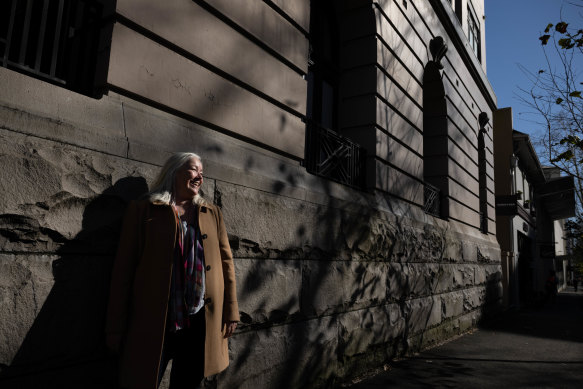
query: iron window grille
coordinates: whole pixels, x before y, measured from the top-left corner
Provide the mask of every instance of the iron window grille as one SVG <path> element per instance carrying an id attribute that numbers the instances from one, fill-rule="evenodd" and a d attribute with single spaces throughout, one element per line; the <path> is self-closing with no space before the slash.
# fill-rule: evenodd
<path id="1" fill-rule="evenodd" d="M 47 81 L 87 95 L 95 95 L 96 74 L 100 37 L 104 24 L 104 0 L 2 0 L 0 7 L 0 65 L 4 67 Z"/>
<path id="2" fill-rule="evenodd" d="M 343 184 L 359 188 L 364 186 L 364 172 L 365 150 L 355 142 L 331 130 L 310 122 L 307 127 L 306 146 L 306 157 L 305 161 L 306 167 L 309 172 L 335 181 Z"/>
<path id="3" fill-rule="evenodd" d="M 424 209 L 425 213 L 438 217 L 440 217 L 440 206 L 441 208 L 440 200 L 441 194 L 439 189 L 431 184 L 425 183 L 424 190 Z"/>

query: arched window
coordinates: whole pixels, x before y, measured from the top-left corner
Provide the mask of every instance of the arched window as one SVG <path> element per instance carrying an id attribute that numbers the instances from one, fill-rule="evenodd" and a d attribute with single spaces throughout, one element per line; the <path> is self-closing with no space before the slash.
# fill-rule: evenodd
<path id="1" fill-rule="evenodd" d="M 448 48 L 441 37 L 435 37 L 430 43 L 430 49 L 434 59 L 425 66 L 423 80 L 423 151 L 425 191 L 425 212 L 447 219 L 449 206 L 448 197 L 449 193 L 448 182 L 448 166 L 449 160 L 447 118 L 447 106 L 444 87 L 440 71 L 443 67 L 440 62 Z"/>
<path id="2" fill-rule="evenodd" d="M 485 112 L 481 112 L 479 116 L 479 123 L 480 127 L 478 135 L 478 156 L 479 178 L 479 201 L 480 223 L 480 228 L 482 232 L 487 233 L 488 231 L 488 213 L 487 190 L 487 165 L 485 141 L 486 125 L 489 120 L 488 116 Z"/>

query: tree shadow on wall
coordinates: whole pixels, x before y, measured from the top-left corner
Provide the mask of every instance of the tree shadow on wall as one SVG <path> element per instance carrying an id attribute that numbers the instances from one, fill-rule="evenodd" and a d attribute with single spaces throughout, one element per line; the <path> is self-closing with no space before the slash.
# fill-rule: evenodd
<path id="1" fill-rule="evenodd" d="M 446 293 L 459 294 L 470 288 L 463 282 L 454 280 L 454 268 L 463 270 L 464 246 L 450 231 L 448 224 L 438 222 L 416 225 L 413 210 L 387 195 L 380 199 L 366 193 L 344 188 L 325 179 L 315 179 L 310 188 L 325 200 L 312 203 L 297 200 L 298 223 L 292 216 L 281 223 L 281 229 L 291 228 L 296 238 L 289 245 L 277 248 L 270 245 L 278 231 L 273 228 L 259 229 L 264 235 L 246 231 L 234 231 L 245 235 L 232 238 L 235 257 L 252 263 L 240 278 L 239 295 L 242 299 L 242 322 L 233 342 L 231 367 L 213 383 L 222 388 L 276 387 L 281 388 L 332 387 L 347 378 L 361 374 L 394 358 L 418 351 L 443 339 L 444 334 L 455 335 L 464 330 L 453 322 L 471 311 L 456 312 L 463 300 L 446 303 L 439 296 Z M 296 177 L 294 170 L 282 165 L 280 169 L 281 181 L 274 182 L 272 188 L 273 197 L 259 196 L 259 209 L 269 209 L 271 217 L 279 196 L 286 196 L 302 179 Z M 493 303 L 499 300 L 499 272 L 488 274 L 484 300 Z M 478 266 L 483 267 L 491 261 L 478 251 Z M 295 200 L 286 198 L 281 207 L 293 208 Z M 339 190 L 350 191 L 350 196 L 338 196 Z M 226 195 L 223 202 L 231 201 Z"/>
<path id="2" fill-rule="evenodd" d="M 294 228 L 295 242 L 280 248 L 270 247 L 271 237 L 254 235 L 252 243 L 247 236 L 232 236 L 234 255 L 252 263 L 238 285 L 243 302 L 240 306 L 242 321 L 232 349 L 234 359 L 230 368 L 213 384 L 222 387 L 269 387 L 288 388 L 333 386 L 346 377 L 357 375 L 407 351 L 407 328 L 427 325 L 413 322 L 429 319 L 422 315 L 413 316 L 405 307 L 405 293 L 396 296 L 388 268 L 395 262 L 401 265 L 414 260 L 422 242 L 408 241 L 402 237 L 414 235 L 404 220 L 411 216 L 407 212 L 397 211 L 390 202 L 386 205 L 394 219 L 388 221 L 386 213 L 377 209 L 377 200 L 369 193 L 348 189 L 324 179 L 314 179 L 314 188 L 325 200 L 320 203 L 301 202 L 296 212 L 300 215 L 297 223 L 290 219 L 282 228 Z M 281 165 L 280 170 L 282 181 L 273 182 L 273 198 L 286 194 L 286 190 L 295 187 L 302 178 L 296 179 L 293 170 Z M 337 191 L 350 191 L 347 201 Z M 278 290 L 265 292 L 274 285 Z M 294 207 L 287 201 L 284 207 Z"/>
<path id="3" fill-rule="evenodd" d="M 63 238 L 56 253 L 59 257 L 52 264 L 54 284 L 42 307 L 13 360 L 11 365 L 2 371 L 0 382 L 1 388 L 112 388 L 117 386 L 116 360 L 108 355 L 104 340 L 104 326 L 112 264 L 118 243 L 122 217 L 129 201 L 137 198 L 149 189 L 143 177 L 127 177 L 121 179 L 87 204 L 83 214 L 82 229 L 71 241 Z"/>

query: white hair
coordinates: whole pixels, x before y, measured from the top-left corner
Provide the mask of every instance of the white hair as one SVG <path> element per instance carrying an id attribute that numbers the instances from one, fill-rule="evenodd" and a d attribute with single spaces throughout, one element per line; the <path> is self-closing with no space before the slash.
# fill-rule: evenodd
<path id="1" fill-rule="evenodd" d="M 170 156 L 161 169 L 156 179 L 152 185 L 150 192 L 147 194 L 147 198 L 151 201 L 161 202 L 167 204 L 173 204 L 174 202 L 175 181 L 176 171 L 191 159 L 196 159 L 202 162 L 202 159 L 197 154 L 190 152 L 178 152 Z M 200 194 L 196 194 L 193 199 L 193 203 L 201 205 L 207 203 Z"/>

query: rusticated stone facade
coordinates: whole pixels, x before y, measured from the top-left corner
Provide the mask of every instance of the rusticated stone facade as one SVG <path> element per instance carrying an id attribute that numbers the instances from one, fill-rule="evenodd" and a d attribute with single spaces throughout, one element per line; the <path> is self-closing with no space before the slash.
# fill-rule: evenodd
<path id="1" fill-rule="evenodd" d="M 221 195 L 225 216 L 232 228 L 232 239 L 241 294 L 240 308 L 242 316 L 241 333 L 232 343 L 234 365 L 219 379 L 220 387 L 300 387 L 360 372 L 398 355 L 416 351 L 476 326 L 486 307 L 495 308 L 501 296 L 499 252 L 490 242 L 477 242 L 470 237 L 449 231 L 446 224 L 431 227 L 350 201 L 314 203 L 267 194 L 217 181 L 216 189 Z M 274 215 L 264 226 L 247 216 L 256 214 Z"/>
<path id="2" fill-rule="evenodd" d="M 1 180 L 0 249 L 0 335 L 2 341 L 0 351 L 0 381 L 3 387 L 113 387 L 113 365 L 106 355 L 103 346 L 103 323 L 112 261 L 119 234 L 120 220 L 128 200 L 145 191 L 147 187 L 143 176 L 152 176 L 154 169 L 146 164 L 128 165 L 126 160 L 101 153 L 32 136 L 3 127 L 0 136 L 0 152 L 4 175 Z M 22 113 L 13 123 L 30 124 L 31 116 Z M 44 124 L 50 126 L 52 121 L 44 119 Z M 84 385 L 83 376 L 90 383 Z"/>
<path id="3" fill-rule="evenodd" d="M 495 308 L 501 297 L 499 247 L 468 228 L 455 230 L 445 221 L 426 218 L 423 223 L 414 209 L 399 201 L 384 201 L 311 176 L 279 157 L 251 148 L 245 158 L 261 165 L 261 169 L 249 169 L 247 175 L 217 160 L 216 155 L 228 155 L 240 145 L 232 141 L 223 143 L 221 151 L 209 146 L 205 196 L 222 207 L 235 258 L 242 322 L 231 343 L 232 367 L 207 385 L 256 388 L 321 386 L 358 374 L 395 356 L 420 349 L 475 327 L 488 306 Z M 102 327 L 111 264 L 117 241 L 120 222 L 126 202 L 144 192 L 159 167 L 153 162 L 140 162 L 82 146 L 83 136 L 68 144 L 38 136 L 46 126 L 66 126 L 64 122 L 4 108 L 2 118 L 10 118 L 10 128 L 3 126 L 0 145 L 4 173 L 2 191 L 0 283 L 3 383 L 35 386 L 40 380 L 55 388 L 60 383 L 91 382 L 85 387 L 105 387 L 114 381 L 114 363 L 103 350 Z M 128 103 L 124 110 L 141 109 L 142 115 L 125 115 L 125 126 L 132 127 L 131 120 L 145 120 L 179 130 L 188 123 L 141 105 Z M 217 140 L 208 129 L 191 127 L 203 144 Z M 71 129 L 90 136 L 91 130 L 71 124 Z"/>
<path id="4" fill-rule="evenodd" d="M 342 1 L 338 20 L 353 27 L 341 33 L 342 106 L 337 130 L 366 148 L 366 184 L 356 189 L 307 172 L 305 150 L 310 1 L 213 0 L 173 2 L 118 0 L 112 20 L 110 61 L 102 97 L 91 98 L 0 67 L 0 259 L 0 387 L 5 388 L 115 388 L 116 362 L 103 345 L 103 324 L 111 267 L 126 203 L 146 192 L 161 164 L 174 151 L 190 150 L 202 155 L 205 168 L 204 196 L 222 208 L 235 260 L 242 321 L 230 344 L 231 367 L 204 383 L 209 388 L 328 388 L 397 357 L 432 345 L 475 327 L 485 315 L 501 307 L 500 252 L 495 236 L 492 193 L 479 197 L 481 182 L 491 186 L 491 126 L 478 127 L 478 114 L 492 110 L 496 104 L 480 65 L 464 51 L 462 30 L 443 23 L 453 12 L 446 1 Z M 428 43 L 436 35 L 445 37 L 450 47 L 441 71 L 445 130 L 441 166 L 424 165 L 423 73 L 429 59 Z M 424 212 L 424 170 L 435 168 L 447 190 L 447 215 L 431 216 Z M 485 178 L 479 177 L 477 133 L 485 131 Z"/>

